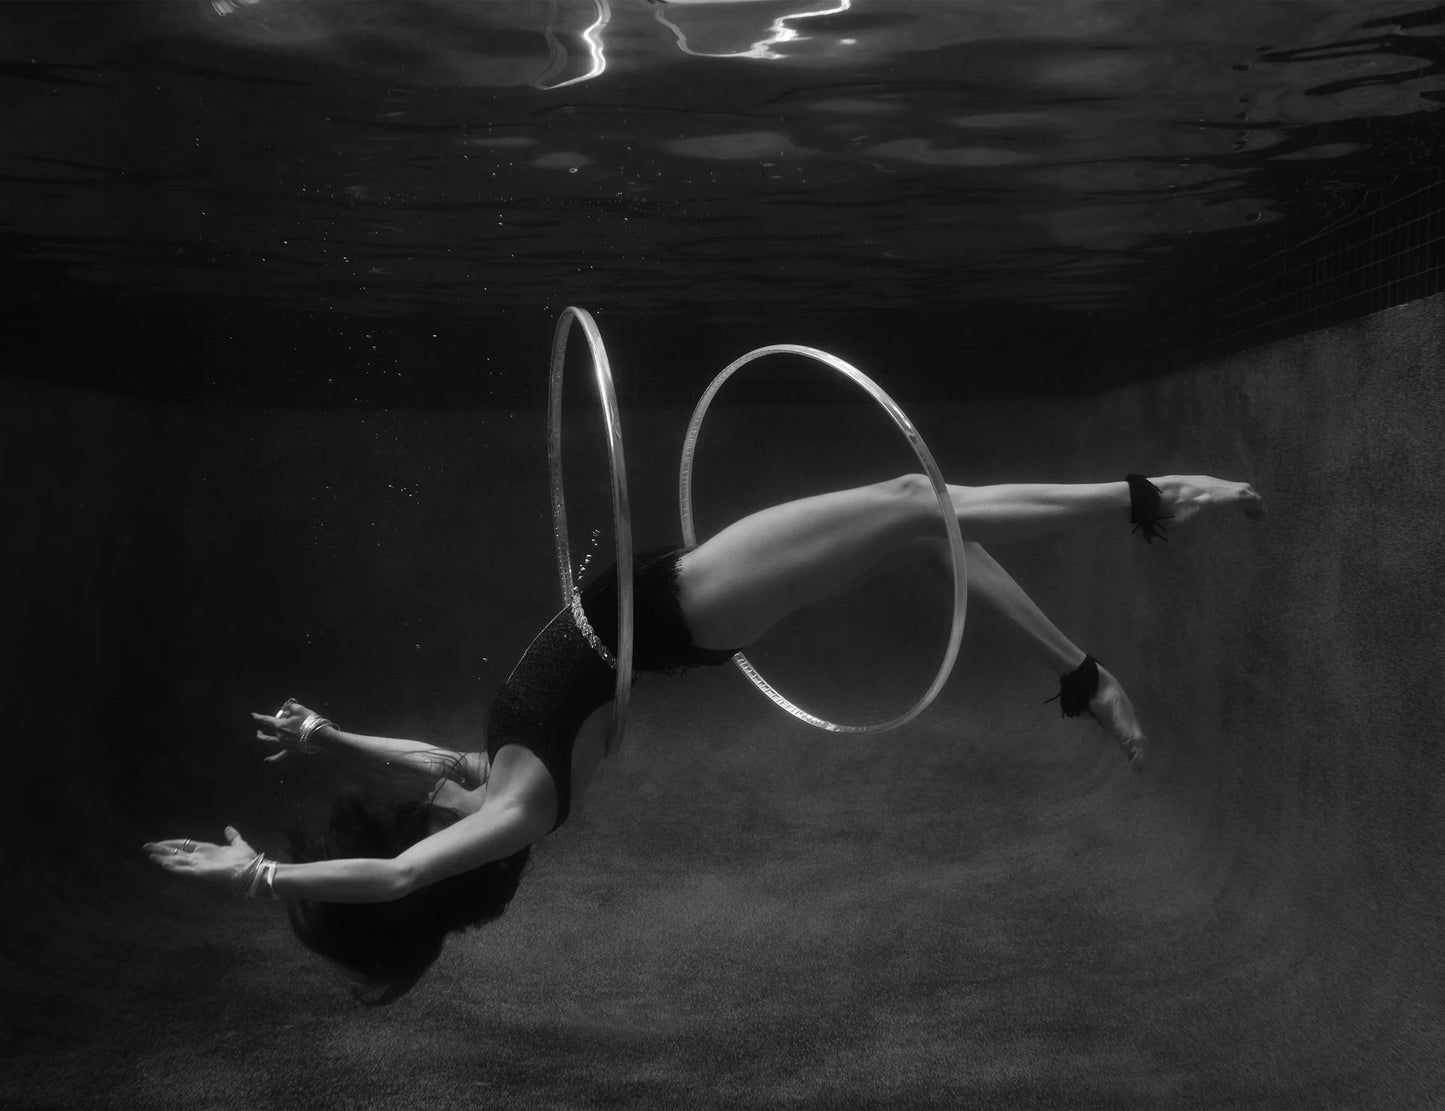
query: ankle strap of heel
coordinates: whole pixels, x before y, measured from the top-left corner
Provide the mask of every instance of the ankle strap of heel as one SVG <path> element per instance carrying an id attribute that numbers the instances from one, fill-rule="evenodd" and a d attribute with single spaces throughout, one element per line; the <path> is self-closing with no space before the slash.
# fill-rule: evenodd
<path id="1" fill-rule="evenodd" d="M 1130 473 L 1124 477 L 1128 484 L 1131 498 L 1130 522 L 1135 532 L 1141 532 L 1144 540 L 1149 543 L 1156 537 L 1167 542 L 1164 526 L 1160 522 L 1172 519 L 1172 515 L 1161 515 L 1162 492 L 1142 474 Z"/>
<path id="2" fill-rule="evenodd" d="M 1060 702 L 1062 713 L 1064 717 L 1076 717 L 1087 711 L 1089 702 L 1097 692 L 1100 680 L 1097 659 L 1087 654 L 1084 660 L 1076 669 L 1060 677 L 1060 692 L 1052 698 L 1045 700 L 1045 704 L 1056 700 Z"/>

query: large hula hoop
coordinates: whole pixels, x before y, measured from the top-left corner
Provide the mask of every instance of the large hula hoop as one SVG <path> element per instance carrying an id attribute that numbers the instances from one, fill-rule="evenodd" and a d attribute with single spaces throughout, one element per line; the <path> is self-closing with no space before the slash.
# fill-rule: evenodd
<path id="1" fill-rule="evenodd" d="M 578 628 L 593 649 L 616 671 L 615 699 L 606 750 L 610 756 L 622 743 L 630 702 L 633 667 L 634 609 L 632 546 L 630 511 L 620 416 L 607 355 L 596 323 L 586 310 L 570 306 L 563 310 L 555 329 L 550 370 L 548 404 L 548 456 L 555 548 L 563 605 L 569 609 Z M 618 603 L 618 644 L 615 658 L 591 627 L 581 604 L 581 595 L 574 581 L 566 518 L 561 455 L 561 419 L 563 374 L 567 343 L 573 320 L 581 326 L 590 348 L 597 391 L 604 410 L 611 473 Z"/>
<path id="2" fill-rule="evenodd" d="M 956 661 L 965 625 L 967 600 L 967 566 L 960 530 L 946 485 L 929 449 L 907 415 L 878 385 L 856 368 L 827 352 L 804 346 L 784 344 L 762 347 L 745 354 L 720 372 L 704 393 L 693 414 L 684 443 L 679 477 L 679 502 L 684 540 L 689 547 L 697 545 L 692 506 L 692 476 L 696 444 L 706 412 L 717 392 L 736 371 L 748 363 L 771 354 L 793 354 L 812 359 L 834 369 L 864 389 L 883 408 L 906 437 L 929 478 L 943 517 L 950 547 L 954 591 L 953 616 L 947 648 L 935 678 L 923 697 L 906 712 L 880 723 L 865 725 L 840 724 L 825 720 L 794 704 L 768 683 L 741 652 L 731 659 L 762 693 L 787 712 L 810 725 L 833 733 L 854 734 L 876 733 L 894 729 L 912 720 L 932 702 L 946 681 Z"/>

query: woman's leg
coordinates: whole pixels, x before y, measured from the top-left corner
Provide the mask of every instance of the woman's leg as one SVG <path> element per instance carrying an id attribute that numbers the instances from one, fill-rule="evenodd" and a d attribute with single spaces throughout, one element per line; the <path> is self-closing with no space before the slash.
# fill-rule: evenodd
<path id="1" fill-rule="evenodd" d="M 1087 654 L 1074 643 L 1045 614 L 995 558 L 977 542 L 965 541 L 970 604 L 985 603 L 1027 635 L 1043 663 L 1053 672 L 1062 674 L 1075 670 L 1085 659 Z M 1099 664 L 1099 688 L 1089 702 L 1089 710 L 1100 726 L 1114 737 L 1136 770 L 1142 770 L 1146 739 L 1133 706 L 1118 680 Z M 927 565 L 948 588 L 952 586 L 952 558 L 946 539 L 924 538 L 902 546 L 895 553 L 843 588 L 851 589 L 879 575 L 909 565 Z"/>
<path id="2" fill-rule="evenodd" d="M 812 497 L 763 510 L 728 526 L 681 560 L 679 577 L 680 599 L 696 644 L 706 648 L 739 647 L 755 641 L 767 628 L 796 609 L 830 595 L 868 573 L 908 543 L 942 534 L 938 503 L 930 483 L 921 475 L 909 475 L 873 485 Z M 1109 520 L 1126 521 L 1131 499 L 1126 482 L 1091 484 L 1015 484 L 978 487 L 948 486 L 949 499 L 965 539 L 976 541 L 1019 540 Z M 1153 479 L 1162 492 L 1162 509 L 1178 524 L 1211 505 L 1234 504 L 1251 515 L 1262 515 L 1262 502 L 1248 485 L 1198 476 Z"/>
<path id="3" fill-rule="evenodd" d="M 1027 635 L 1041 659 L 1051 671 L 1061 674 L 1074 670 L 1084 661 L 1086 654 L 1060 630 L 1013 578 L 981 544 L 965 541 L 970 596 L 987 604 Z M 951 561 L 946 541 L 925 541 L 919 553 L 950 583 L 952 579 Z"/>
<path id="4" fill-rule="evenodd" d="M 965 542 L 970 599 L 985 602 L 1027 635 L 1044 663 L 1053 672 L 1062 674 L 1075 670 L 1084 660 L 1087 654 L 1074 643 L 1040 609 L 1010 574 L 979 543 Z M 1099 688 L 1088 704 L 1092 716 L 1116 740 L 1136 770 L 1142 770 L 1146 739 L 1130 699 L 1114 675 L 1099 664 Z M 952 580 L 951 559 L 946 541 L 928 539 L 903 550 L 899 558 L 924 558 L 950 585 Z"/>
<path id="5" fill-rule="evenodd" d="M 734 648 L 749 644 L 784 616 L 872 575 L 890 559 L 931 545 L 937 558 L 941 529 L 937 499 L 925 476 L 911 475 L 870 486 L 809 498 L 764 510 L 731 525 L 683 558 L 679 565 L 679 596 L 694 642 L 704 648 Z M 981 487 L 949 486 L 949 500 L 969 547 L 971 588 L 1029 633 L 1055 670 L 1070 671 L 1085 657 L 976 541 L 997 539 L 1018 540 L 1111 519 L 1122 522 L 1131 502 L 1127 482 L 1075 485 L 1021 484 Z M 1207 508 L 1230 505 L 1253 517 L 1264 516 L 1263 502 L 1250 486 L 1202 476 L 1171 476 L 1152 480 L 1161 492 L 1161 508 L 1177 526 Z M 1099 667 L 1100 685 L 1088 704 L 1093 715 L 1120 743 L 1136 768 L 1142 767 L 1142 735 L 1131 703 L 1113 675 Z"/>

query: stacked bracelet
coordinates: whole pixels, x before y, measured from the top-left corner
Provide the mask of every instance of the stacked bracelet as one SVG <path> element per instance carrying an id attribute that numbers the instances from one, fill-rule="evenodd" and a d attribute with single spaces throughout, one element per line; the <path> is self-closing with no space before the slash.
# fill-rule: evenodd
<path id="1" fill-rule="evenodd" d="M 301 753 L 308 755 L 314 751 L 309 742 L 313 735 L 320 729 L 327 726 L 335 727 L 334 723 L 318 714 L 312 712 L 303 722 L 299 730 L 298 743 L 298 748 Z"/>
<path id="2" fill-rule="evenodd" d="M 255 898 L 264 883 L 269 894 L 274 897 L 274 879 L 276 862 L 267 860 L 263 853 L 258 853 L 233 880 L 233 886 L 239 896 L 246 898 Z"/>

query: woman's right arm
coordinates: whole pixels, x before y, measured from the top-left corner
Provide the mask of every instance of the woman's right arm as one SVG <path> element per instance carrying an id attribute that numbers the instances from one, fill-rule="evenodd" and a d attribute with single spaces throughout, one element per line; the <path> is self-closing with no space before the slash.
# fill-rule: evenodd
<path id="1" fill-rule="evenodd" d="M 411 846 L 390 862 L 397 871 L 403 892 L 409 892 L 491 862 L 505 859 L 545 837 L 552 827 L 556 806 L 549 778 L 538 790 L 519 789 L 507 797 L 493 800 L 479 810 Z"/>
<path id="2" fill-rule="evenodd" d="M 394 858 L 348 858 L 296 863 L 265 862 L 265 868 L 275 867 L 268 887 L 280 899 L 341 903 L 371 903 L 397 900 L 418 888 L 489 862 L 506 858 L 543 837 L 551 826 L 541 791 L 518 793 L 487 807 L 422 840 Z M 144 845 L 153 862 L 176 875 L 215 884 L 259 883 L 258 855 L 233 826 L 225 827 L 226 845 L 174 839 Z"/>
<path id="3" fill-rule="evenodd" d="M 412 740 L 349 733 L 329 724 L 317 730 L 312 736 L 329 747 L 346 750 L 367 756 L 390 765 L 399 765 L 433 777 L 441 777 L 455 770 L 461 771 L 478 784 L 485 778 L 485 756 L 477 753 L 463 754 Z"/>
<path id="4" fill-rule="evenodd" d="M 480 753 L 461 753 L 416 741 L 346 732 L 327 722 L 309 734 L 309 743 L 368 756 L 382 763 L 436 778 L 458 773 L 475 785 L 485 782 L 488 772 L 486 757 Z M 301 726 L 313 712 L 298 703 L 289 700 L 277 715 L 252 714 L 252 718 L 270 730 L 258 730 L 257 738 L 280 749 L 270 760 L 280 759 L 292 751 L 305 751 L 298 747 Z"/>
<path id="5" fill-rule="evenodd" d="M 396 900 L 422 887 L 490 862 L 504 859 L 545 837 L 552 824 L 539 796 L 533 802 L 519 795 L 498 801 L 425 838 L 391 859 L 354 858 L 276 865 L 272 888 L 276 898 L 348 903 L 366 903 Z"/>
<path id="6" fill-rule="evenodd" d="M 406 874 L 396 858 L 345 858 L 341 859 L 296 863 L 277 863 L 271 891 L 280 899 L 297 899 L 341 903 L 366 903 L 390 901 L 401 898 L 409 892 Z"/>

